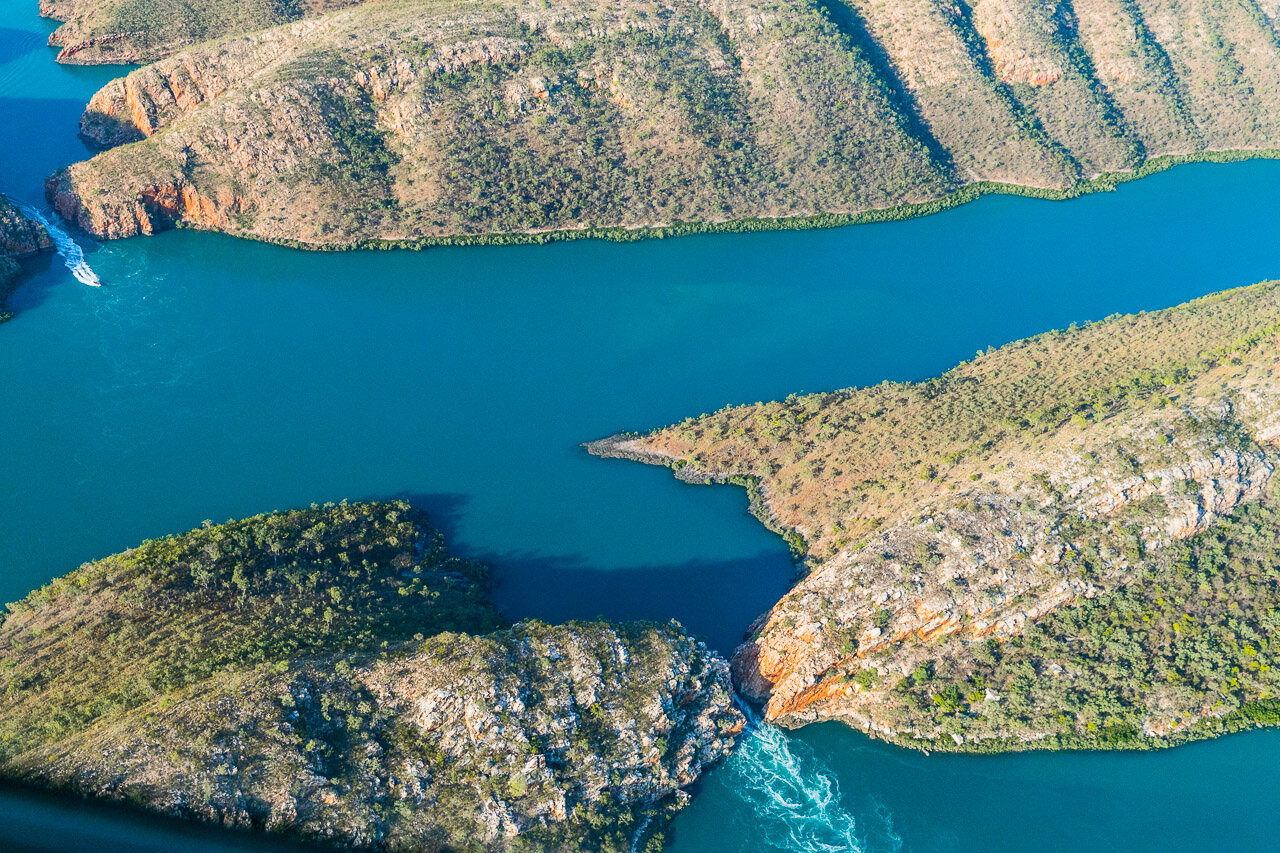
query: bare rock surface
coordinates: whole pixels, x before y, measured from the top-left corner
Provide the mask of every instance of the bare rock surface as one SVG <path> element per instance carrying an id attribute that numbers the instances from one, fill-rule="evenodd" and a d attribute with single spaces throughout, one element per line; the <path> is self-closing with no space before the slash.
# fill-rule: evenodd
<path id="1" fill-rule="evenodd" d="M 997 0 L 952 5 L 801 0 L 561 0 L 557 1 L 387 0 L 374 3 L 316 3 L 229 18 L 221 0 L 190 22 L 159 0 L 124 4 L 146 18 L 115 30 L 101 21 L 122 13 L 116 0 L 45 0 L 47 13 L 69 21 L 55 36 L 69 60 L 86 61 L 110 45 L 122 52 L 148 32 L 158 61 L 109 84 L 94 96 L 80 124 L 84 137 L 108 150 L 49 179 L 48 197 L 62 215 L 101 238 L 126 237 L 180 225 L 317 248 L 484 239 L 544 239 L 551 233 L 629 234 L 655 229 L 761 226 L 765 221 L 801 217 L 820 223 L 927 213 L 997 185 L 1051 198 L 1101 188 L 1182 157 L 1247 156 L 1271 151 L 1280 135 L 1280 42 L 1267 18 L 1224 6 L 1096 1 L 1060 6 Z M 1191 34 L 1219 32 L 1228 51 Z M 163 37 L 143 24 L 164 19 Z"/>
<path id="2" fill-rule="evenodd" d="M 836 718 L 891 740 L 943 748 L 1036 742 L 1104 746 L 1107 714 L 1127 733 L 1198 736 L 1272 718 L 1268 660 L 1258 658 L 1272 619 L 1268 542 L 1273 542 L 1280 432 L 1280 287 L 1265 284 L 1207 297 L 1186 305 L 1054 332 L 990 351 L 936 379 L 821 394 L 727 409 L 644 435 L 621 435 L 590 445 L 593 452 L 671 466 L 684 480 L 748 482 L 763 520 L 798 540 L 806 558 L 805 572 L 792 591 L 757 621 L 732 661 L 738 690 L 763 704 L 766 717 L 789 726 Z M 1004 693 L 1019 684 L 1019 710 L 997 712 L 983 692 Z M 1231 664 L 1204 651 L 1211 645 L 1246 650 Z M 1049 670 L 1077 674 L 1075 685 L 1053 688 Z M 1141 674 L 1154 668 L 1167 671 L 1161 684 Z M 1259 674 L 1246 687 L 1240 668 Z M 1204 625 L 1197 635 L 1177 619 Z"/>
<path id="3" fill-rule="evenodd" d="M 263 829 L 354 847 L 382 849 L 640 849 L 659 844 L 666 819 L 688 801 L 687 789 L 707 767 L 731 751 L 745 720 L 734 704 L 728 663 L 673 623 L 519 623 L 505 628 L 484 596 L 485 567 L 448 556 L 438 533 L 405 503 L 333 505 L 209 526 L 86 565 L 10 606 L 0 623 L 0 693 L 0 771 L 7 776 L 87 796 L 123 800 L 160 812 L 235 827 Z"/>

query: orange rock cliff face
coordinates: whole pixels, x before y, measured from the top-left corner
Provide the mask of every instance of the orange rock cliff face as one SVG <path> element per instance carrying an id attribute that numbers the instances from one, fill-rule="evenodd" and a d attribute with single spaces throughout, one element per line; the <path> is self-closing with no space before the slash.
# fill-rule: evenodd
<path id="1" fill-rule="evenodd" d="M 764 703 L 766 717 L 793 725 L 818 719 L 850 718 L 866 728 L 866 707 L 874 708 L 876 693 L 857 688 L 848 678 L 866 665 L 881 668 L 886 688 L 938 653 L 990 635 L 1013 636 L 1052 611 L 1127 581 L 1140 567 L 1118 553 L 1101 579 L 1070 577 L 1063 557 L 1083 546 L 1080 537 L 1103 537 L 1132 517 L 1126 512 L 1145 494 L 1162 493 L 1168 511 L 1146 522 L 1146 549 L 1155 549 L 1199 533 L 1246 501 L 1258 498 L 1270 481 L 1280 455 L 1261 448 L 1248 454 L 1229 449 L 1196 448 L 1184 464 L 1151 470 L 1136 481 L 1091 483 L 1076 500 L 1025 505 L 1039 497 L 1031 490 L 1009 497 L 985 493 L 961 496 L 950 506 L 927 507 L 924 520 L 889 528 L 863 548 L 840 554 L 819 565 L 765 617 L 754 638 L 737 650 L 732 664 L 742 693 Z M 928 569 L 913 556 L 928 552 L 937 563 Z M 1076 532 L 1071 522 L 1078 519 L 1100 522 Z"/>
<path id="2" fill-rule="evenodd" d="M 51 204 L 61 217 L 90 233 L 110 239 L 140 235 L 150 235 L 181 223 L 209 230 L 224 230 L 229 227 L 231 217 L 250 208 L 250 201 L 224 190 L 211 197 L 204 196 L 194 187 L 182 183 L 146 187 L 140 190 L 136 198 L 124 203 L 89 206 L 83 203 L 78 195 L 68 190 L 60 177 L 56 176 L 49 180 L 46 191 Z"/>
<path id="3" fill-rule="evenodd" d="M 916 730 L 922 715 L 890 713 L 899 701 L 894 685 L 938 661 L 961 661 L 960 672 L 978 647 L 1023 635 L 1045 617 L 1141 579 L 1164 548 L 1188 540 L 1271 493 L 1280 456 L 1280 337 L 1280 287 L 1270 283 L 1166 310 L 1013 344 L 922 390 L 894 387 L 854 390 L 726 410 L 643 436 L 620 436 L 591 445 L 593 452 L 676 467 L 678 477 L 695 482 L 751 475 L 773 524 L 801 532 L 808 540 L 807 572 L 788 594 L 754 624 L 731 662 L 739 693 L 763 705 L 765 717 L 789 727 L 831 718 L 899 742 L 931 742 L 938 732 Z M 980 382 L 1051 383 L 1054 370 L 1077 369 L 1104 345 L 1120 351 L 1130 340 L 1151 350 L 1131 367 L 1090 367 L 1101 378 L 1111 369 L 1120 387 L 1135 387 L 1134 376 L 1156 374 L 1172 378 L 1090 420 L 1059 413 L 1047 427 L 1030 423 L 993 429 L 972 462 L 959 461 L 945 474 L 926 466 L 868 491 L 892 506 L 866 525 L 880 509 L 859 504 L 851 489 L 830 479 L 860 462 L 856 426 L 846 451 L 832 422 L 867 423 L 852 412 L 873 412 L 879 440 L 919 466 L 928 446 L 910 430 L 930 428 L 929 406 L 936 406 L 939 424 L 954 411 L 975 410 L 966 400 Z M 1197 347 L 1214 348 L 1191 330 L 1210 313 L 1227 355 L 1197 356 Z M 805 455 L 822 461 L 797 481 L 777 463 L 780 458 L 803 467 Z M 1171 345 L 1195 368 L 1154 367 Z M 1027 362 L 1036 363 L 1046 376 L 1025 378 Z M 791 434 L 781 430 L 789 412 L 799 413 Z M 851 544 L 836 532 L 863 525 Z M 1080 411 L 1068 396 L 1061 411 Z M 1124 326 L 1123 343 L 1108 327 Z M 1013 399 L 1011 392 L 994 391 L 993 398 Z M 841 414 L 824 418 L 824 406 Z"/>
<path id="4" fill-rule="evenodd" d="M 883 210 L 940 202 L 972 182 L 1007 183 L 1065 194 L 1102 175 L 1131 173 L 1153 158 L 1271 150 L 1280 142 L 1280 46 L 1265 19 L 1228 8 L 1149 9 L 1147 3 L 1093 0 L 1055 9 L 1025 0 L 989 0 L 952 6 L 855 0 L 839 15 L 812 0 L 579 0 L 547 6 L 539 0 L 515 0 L 498 6 L 461 0 L 456 4 L 311 2 L 296 21 L 252 32 L 200 32 L 213 42 L 192 46 L 180 30 L 151 35 L 162 59 L 109 84 L 94 96 L 80 124 L 84 137 L 107 151 L 60 174 L 52 191 L 78 197 L 79 222 L 100 237 L 122 237 L 176 224 L 322 247 L 610 228 L 630 229 L 828 214 L 880 216 Z M 65 60 L 94 61 L 118 35 L 94 23 L 115 8 L 113 0 L 44 0 L 46 14 L 69 22 L 55 34 Z M 152 212 L 147 197 L 167 187 L 211 202 L 183 207 L 177 220 Z M 1246 49 L 1236 67 L 1186 33 L 1223 32 Z M 663 59 L 672 50 L 689 60 L 676 69 Z M 871 62 L 862 40 L 871 41 L 885 62 Z"/>

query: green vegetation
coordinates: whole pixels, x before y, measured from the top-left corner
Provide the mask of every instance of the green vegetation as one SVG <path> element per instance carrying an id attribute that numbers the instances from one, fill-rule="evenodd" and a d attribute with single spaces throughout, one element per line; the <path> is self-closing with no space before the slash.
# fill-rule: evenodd
<path id="1" fill-rule="evenodd" d="M 1058 445 L 1062 429 L 1105 422 L 1114 415 L 1158 410 L 1201 378 L 1248 356 L 1256 362 L 1275 346 L 1272 337 L 1280 327 L 1280 287 L 1266 284 L 1215 294 L 1174 309 L 1108 318 L 1095 324 L 1053 331 L 987 352 L 934 379 L 790 397 L 782 401 L 730 407 L 634 439 L 638 450 L 654 453 L 680 467 L 682 479 L 758 478 L 770 514 L 783 529 L 804 531 L 809 556 L 820 559 L 862 538 L 905 512 L 985 478 L 1000 477 L 1012 461 L 1020 478 L 1050 446 Z"/>
<path id="2" fill-rule="evenodd" d="M 105 145 L 150 134 L 144 142 L 112 149 L 61 174 L 52 191 L 60 212 L 96 234 L 118 237 L 169 225 L 221 230 L 251 238 L 311 248 L 392 247 L 477 242 L 535 242 L 583 235 L 623 239 L 720 230 L 807 227 L 904 218 L 940 210 L 993 191 L 1059 198 L 1097 190 L 1187 160 L 1270 156 L 1280 131 L 1271 101 L 1280 84 L 1280 44 L 1258 22 L 1217 7 L 1177 10 L 1179 27 L 1215 26 L 1273 61 L 1242 64 L 1183 41 L 1154 52 L 1136 6 L 1118 33 L 1114 21 L 1052 14 L 1037 4 L 987 0 L 954 8 L 830 0 L 737 0 L 713 8 L 655 0 L 621 6 L 592 0 L 496 5 L 465 0 L 389 0 L 333 13 L 321 27 L 289 27 L 199 47 L 135 72 L 97 95 L 81 129 Z M 203 199 L 179 208 L 156 202 L 157 187 Z M 148 117 L 136 133 L 119 131 L 141 113 Z"/>
<path id="3" fill-rule="evenodd" d="M 697 204 L 708 211 L 728 212 L 735 198 L 756 192 L 769 178 L 744 117 L 747 106 L 740 82 L 714 71 L 706 52 L 723 52 L 696 35 L 711 30 L 711 17 L 690 7 L 666 28 L 627 29 L 564 50 L 536 29 L 518 33 L 531 54 L 523 63 L 465 68 L 424 85 L 423 98 L 443 104 L 450 131 L 443 142 L 440 172 L 450 232 L 466 233 L 482 222 L 486 232 L 534 232 L 575 222 L 621 220 L 629 215 L 627 200 L 686 196 L 693 182 L 706 197 Z M 574 81 L 584 70 L 611 64 L 618 55 L 630 57 L 632 75 L 643 76 L 654 105 L 686 132 L 692 149 L 687 157 L 673 162 L 660 139 L 665 130 L 654 126 L 639 132 L 629 125 L 626 94 L 613 94 L 606 81 Z M 503 95 L 529 68 L 544 76 L 555 89 L 537 110 L 513 107 Z M 684 214 L 680 205 L 666 211 L 653 210 L 653 217 Z M 578 152 L 572 159 L 563 156 L 566 149 Z"/>
<path id="4" fill-rule="evenodd" d="M 356 4 L 363 0 L 182 0 L 49 0 L 41 5 L 42 15 L 69 23 L 55 32 L 53 43 L 64 48 L 60 60 L 85 63 L 113 63 L 147 61 L 172 53 L 184 46 L 270 27 Z"/>
<path id="5" fill-rule="evenodd" d="M 506 627 L 484 596 L 485 567 L 447 554 L 441 537 L 405 502 L 318 505 L 219 524 L 158 540 L 84 566 L 8 606 L 0 626 L 0 772 L 13 778 L 212 822 L 359 846 L 435 850 L 660 849 L 665 820 L 681 806 L 677 791 L 707 764 L 729 751 L 743 719 L 733 706 L 728 666 L 676 625 L 526 622 Z"/>
<path id="6" fill-rule="evenodd" d="M 339 505 L 252 517 L 145 543 L 135 549 L 86 565 L 10 605 L 0 625 L 0 691 L 7 699 L 0 720 L 0 760 L 83 729 L 100 717 L 124 711 L 228 669 L 296 659 L 317 653 L 372 651 L 428 631 L 489 631 L 500 622 L 484 593 L 486 570 L 482 565 L 447 556 L 441 535 L 426 526 L 424 517 L 404 503 Z"/>
<path id="7" fill-rule="evenodd" d="M 528 232 L 504 232 L 471 235 L 465 234 L 407 239 L 365 239 L 346 244 L 320 244 L 238 231 L 237 236 L 261 242 L 312 251 L 420 250 L 446 246 L 540 245 L 569 240 L 594 239 L 624 242 L 718 233 L 743 233 L 847 227 L 853 225 L 903 221 L 944 212 L 987 195 L 1009 195 L 1053 201 L 1066 201 L 1098 192 L 1112 192 L 1120 185 L 1187 163 L 1227 163 L 1258 159 L 1280 159 L 1280 148 L 1254 151 L 1223 151 L 1153 158 L 1131 172 L 1108 173 L 1065 190 L 1055 190 L 989 182 L 969 184 L 942 198 L 933 201 L 900 205 L 851 214 L 823 214 L 808 216 L 679 222 L 653 227 L 598 227 Z M 178 220 L 173 226 L 179 229 L 196 227 Z"/>
<path id="8" fill-rule="evenodd" d="M 906 746 L 971 751 L 1060 747 L 1152 747 L 1266 722 L 1277 708 L 1268 645 L 1277 625 L 1276 540 L 1280 496 L 1274 477 L 1280 343 L 1280 285 L 1269 283 L 1220 293 L 1171 309 L 1121 316 L 988 349 L 936 379 L 790 397 L 783 401 L 729 408 L 644 435 L 619 435 L 590 445 L 598 453 L 669 465 L 684 481 L 749 483 L 760 515 L 778 528 L 802 534 L 809 573 L 760 622 L 737 658 L 740 689 L 764 702 L 767 716 L 791 724 L 835 717 Z"/>
<path id="9" fill-rule="evenodd" d="M 601 762 L 612 766 L 609 777 L 627 773 L 642 760 L 655 758 L 664 764 L 677 759 L 683 747 L 698 737 L 695 716 L 668 719 L 655 699 L 658 695 L 693 696 L 710 680 L 714 701 L 726 709 L 731 706 L 728 678 L 718 681 L 696 656 L 687 670 L 669 669 L 673 655 L 688 655 L 687 642 L 673 626 L 626 625 L 603 631 L 599 624 L 575 623 L 555 627 L 529 621 L 482 638 L 443 634 L 429 640 L 411 654 L 432 658 L 450 670 L 449 681 L 497 685 L 496 695 L 481 700 L 495 709 L 507 706 L 509 696 L 543 696 L 542 707 L 496 713 L 499 720 L 520 725 L 504 732 L 510 754 L 490 745 L 449 748 L 434 735 L 399 725 L 386 743 L 393 759 L 418 759 L 433 778 L 435 805 L 425 836 L 407 827 L 396 834 L 396 843 L 414 849 L 432 836 L 448 832 L 447 847 L 466 848 L 475 830 L 471 814 L 479 791 L 492 790 L 501 799 L 528 806 L 556 795 L 556 791 L 586 791 L 601 779 Z M 566 821 L 531 827 L 515 847 L 626 851 L 651 810 L 614 791 L 590 807 L 573 808 Z M 564 732 L 555 706 L 582 702 L 573 728 Z M 529 764 L 529 757 L 540 752 L 556 767 L 554 775 Z M 592 684 L 605 691 L 586 701 L 567 694 L 566 689 L 589 689 Z M 719 715 L 716 725 L 726 731 L 740 725 L 735 711 Z M 657 821 L 656 832 L 643 838 L 650 850 L 662 849 L 661 821 Z M 671 802 L 658 806 L 660 817 L 675 813 Z M 680 682 L 673 692 L 661 679 L 673 676 Z M 497 760 L 511 769 L 495 773 L 491 765 Z M 635 749 L 636 736 L 652 744 Z"/>
<path id="10" fill-rule="evenodd" d="M 971 655 L 961 659 L 945 658 L 927 680 L 898 685 L 884 714 L 897 728 L 920 724 L 964 737 L 962 745 L 940 738 L 931 748 L 989 751 L 1028 748 L 1152 748 L 1256 726 L 1280 724 L 1280 516 L 1280 490 L 1274 486 L 1266 502 L 1246 505 L 1236 516 L 1187 541 L 1165 548 L 1143 565 L 1139 576 L 1127 585 L 1051 614 L 1018 637 L 975 641 Z"/>
<path id="11" fill-rule="evenodd" d="M 127 33 L 130 41 L 137 44 L 144 55 L 150 55 L 171 45 L 204 41 L 220 36 L 278 25 L 301 17 L 304 5 L 296 0 L 215 0 L 211 2 L 192 3 L 185 0 L 120 0 L 107 6 L 99 14 L 105 13 L 104 30 L 111 33 Z"/>

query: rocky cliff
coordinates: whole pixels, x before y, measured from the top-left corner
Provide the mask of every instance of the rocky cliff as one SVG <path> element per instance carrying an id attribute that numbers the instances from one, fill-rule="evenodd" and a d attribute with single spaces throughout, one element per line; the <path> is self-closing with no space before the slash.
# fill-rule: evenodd
<path id="1" fill-rule="evenodd" d="M 1271 695 L 1268 635 L 1276 581 L 1258 572 L 1276 523 L 1271 507 L 1280 432 L 1280 386 L 1273 375 L 1280 359 L 1280 287 L 1268 284 L 1211 297 L 1166 311 L 1122 317 L 1009 345 L 926 383 L 887 385 L 723 410 L 646 436 L 621 436 L 593 445 L 594 452 L 668 464 L 689 480 L 755 479 L 762 511 L 776 524 L 803 537 L 808 571 L 791 592 L 757 622 L 732 663 L 740 689 L 763 703 L 767 717 L 791 725 L 834 717 L 893 740 L 939 747 L 983 748 L 1041 742 L 1098 745 L 1119 729 L 1165 737 L 1201 733 Z M 1157 660 L 1193 635 L 1181 618 L 1223 630 L 1213 641 L 1238 653 L 1205 657 L 1202 648 L 1170 660 L 1165 684 L 1148 680 Z M 1080 657 L 1091 628 L 1114 627 L 1116 601 L 1125 602 L 1121 629 L 1132 668 L 1096 666 L 1115 647 Z M 1019 713 L 986 702 L 1008 696 L 1017 684 Z M 1088 603 L 1093 615 L 1088 624 L 1063 613 Z M 1166 625 L 1150 618 L 1173 609 Z"/>
<path id="2" fill-rule="evenodd" d="M 12 289 L 20 271 L 17 259 L 53 249 L 52 243 L 48 234 L 42 225 L 29 219 L 15 206 L 0 196 L 0 323 L 11 317 L 5 310 L 5 301 Z"/>
<path id="3" fill-rule="evenodd" d="M 641 229 L 805 217 L 821 223 L 933 210 L 996 182 L 1051 197 L 1099 186 L 1172 158 L 1270 149 L 1280 137 L 1280 38 L 1270 18 L 1247 4 L 1098 0 L 1053 5 L 989 0 L 951 5 L 826 0 L 558 0 L 511 0 L 498 5 L 467 0 L 384 0 L 321 13 L 323 3 L 291 23 L 257 31 L 243 24 L 198 32 L 216 41 L 186 49 L 108 85 L 94 97 L 81 123 L 85 137 L 110 150 L 51 177 L 48 194 L 60 213 L 100 237 L 123 237 L 180 225 L 311 246 L 347 246 L 600 229 Z M 57 0 L 58 16 L 88 18 L 117 7 L 109 0 Z M 160 15 L 162 0 L 136 0 L 123 6 Z"/>
<path id="4" fill-rule="evenodd" d="M 207 0 L 198 4 L 180 0 L 39 0 L 40 15 L 63 23 L 48 39 L 49 46 L 60 48 L 56 61 L 68 64 L 126 64 L 152 61 L 193 44 L 298 20 L 356 4 L 363 0 Z"/>
<path id="5" fill-rule="evenodd" d="M 528 622 L 493 631 L 500 620 L 483 598 L 484 567 L 448 557 L 438 534 L 405 504 L 346 504 L 212 525 L 87 565 L 11 606 L 0 627 L 0 687 L 8 698 L 0 714 L 0 768 L 8 776 L 90 796 L 123 799 L 158 811 L 238 827 L 268 830 L 359 847 L 402 849 L 640 849 L 660 839 L 663 819 L 684 804 L 684 788 L 731 748 L 744 720 L 733 706 L 728 664 L 674 625 Z"/>

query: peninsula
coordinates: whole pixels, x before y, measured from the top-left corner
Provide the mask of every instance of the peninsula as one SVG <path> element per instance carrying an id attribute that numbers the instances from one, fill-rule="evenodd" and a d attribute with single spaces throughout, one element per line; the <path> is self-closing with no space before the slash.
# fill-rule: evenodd
<path id="1" fill-rule="evenodd" d="M 1280 284 L 1269 283 L 1209 296 L 1180 306 L 1052 332 L 981 354 L 936 379 L 793 397 L 778 402 L 732 407 L 644 435 L 621 435 L 589 446 L 598 454 L 669 465 L 682 480 L 748 484 L 759 516 L 789 537 L 804 559 L 804 573 L 792 591 L 757 621 L 732 662 L 738 688 L 764 705 L 766 717 L 788 726 L 834 718 L 896 743 L 923 748 L 980 751 L 1059 747 L 1149 747 L 1280 721 L 1275 633 L 1280 624 L 1280 481 L 1274 476 L 1280 457 Z"/>
<path id="2" fill-rule="evenodd" d="M 505 623 L 484 597 L 485 566 L 448 556 L 442 538 L 410 505 L 393 502 L 329 505 L 211 525 L 85 565 L 9 606 L 0 627 L 0 770 L 5 776 L 81 795 L 120 800 L 172 815 L 359 847 L 438 850 L 586 849 L 623 851 L 659 849 L 665 820 L 689 798 L 683 789 L 732 748 L 745 720 L 733 705 L 728 664 L 673 623 Z"/>
<path id="3" fill-rule="evenodd" d="M 47 196 L 61 215 L 100 238 L 126 237 L 181 225 L 312 248 L 542 240 L 555 235 L 630 236 L 728 228 L 794 227 L 903 217 L 937 210 L 993 190 L 1058 198 L 1102 188 L 1181 160 L 1268 155 L 1280 142 L 1280 42 L 1268 14 L 1251 4 L 1092 0 L 1047 5 L 1029 0 L 976 0 L 951 4 L 857 0 L 506 0 L 408 0 L 186 4 L 159 0 L 44 0 L 43 11 L 68 23 L 54 35 L 66 61 L 159 60 L 107 85 L 93 97 L 80 125 L 83 136 L 107 151 L 50 177 Z"/>

